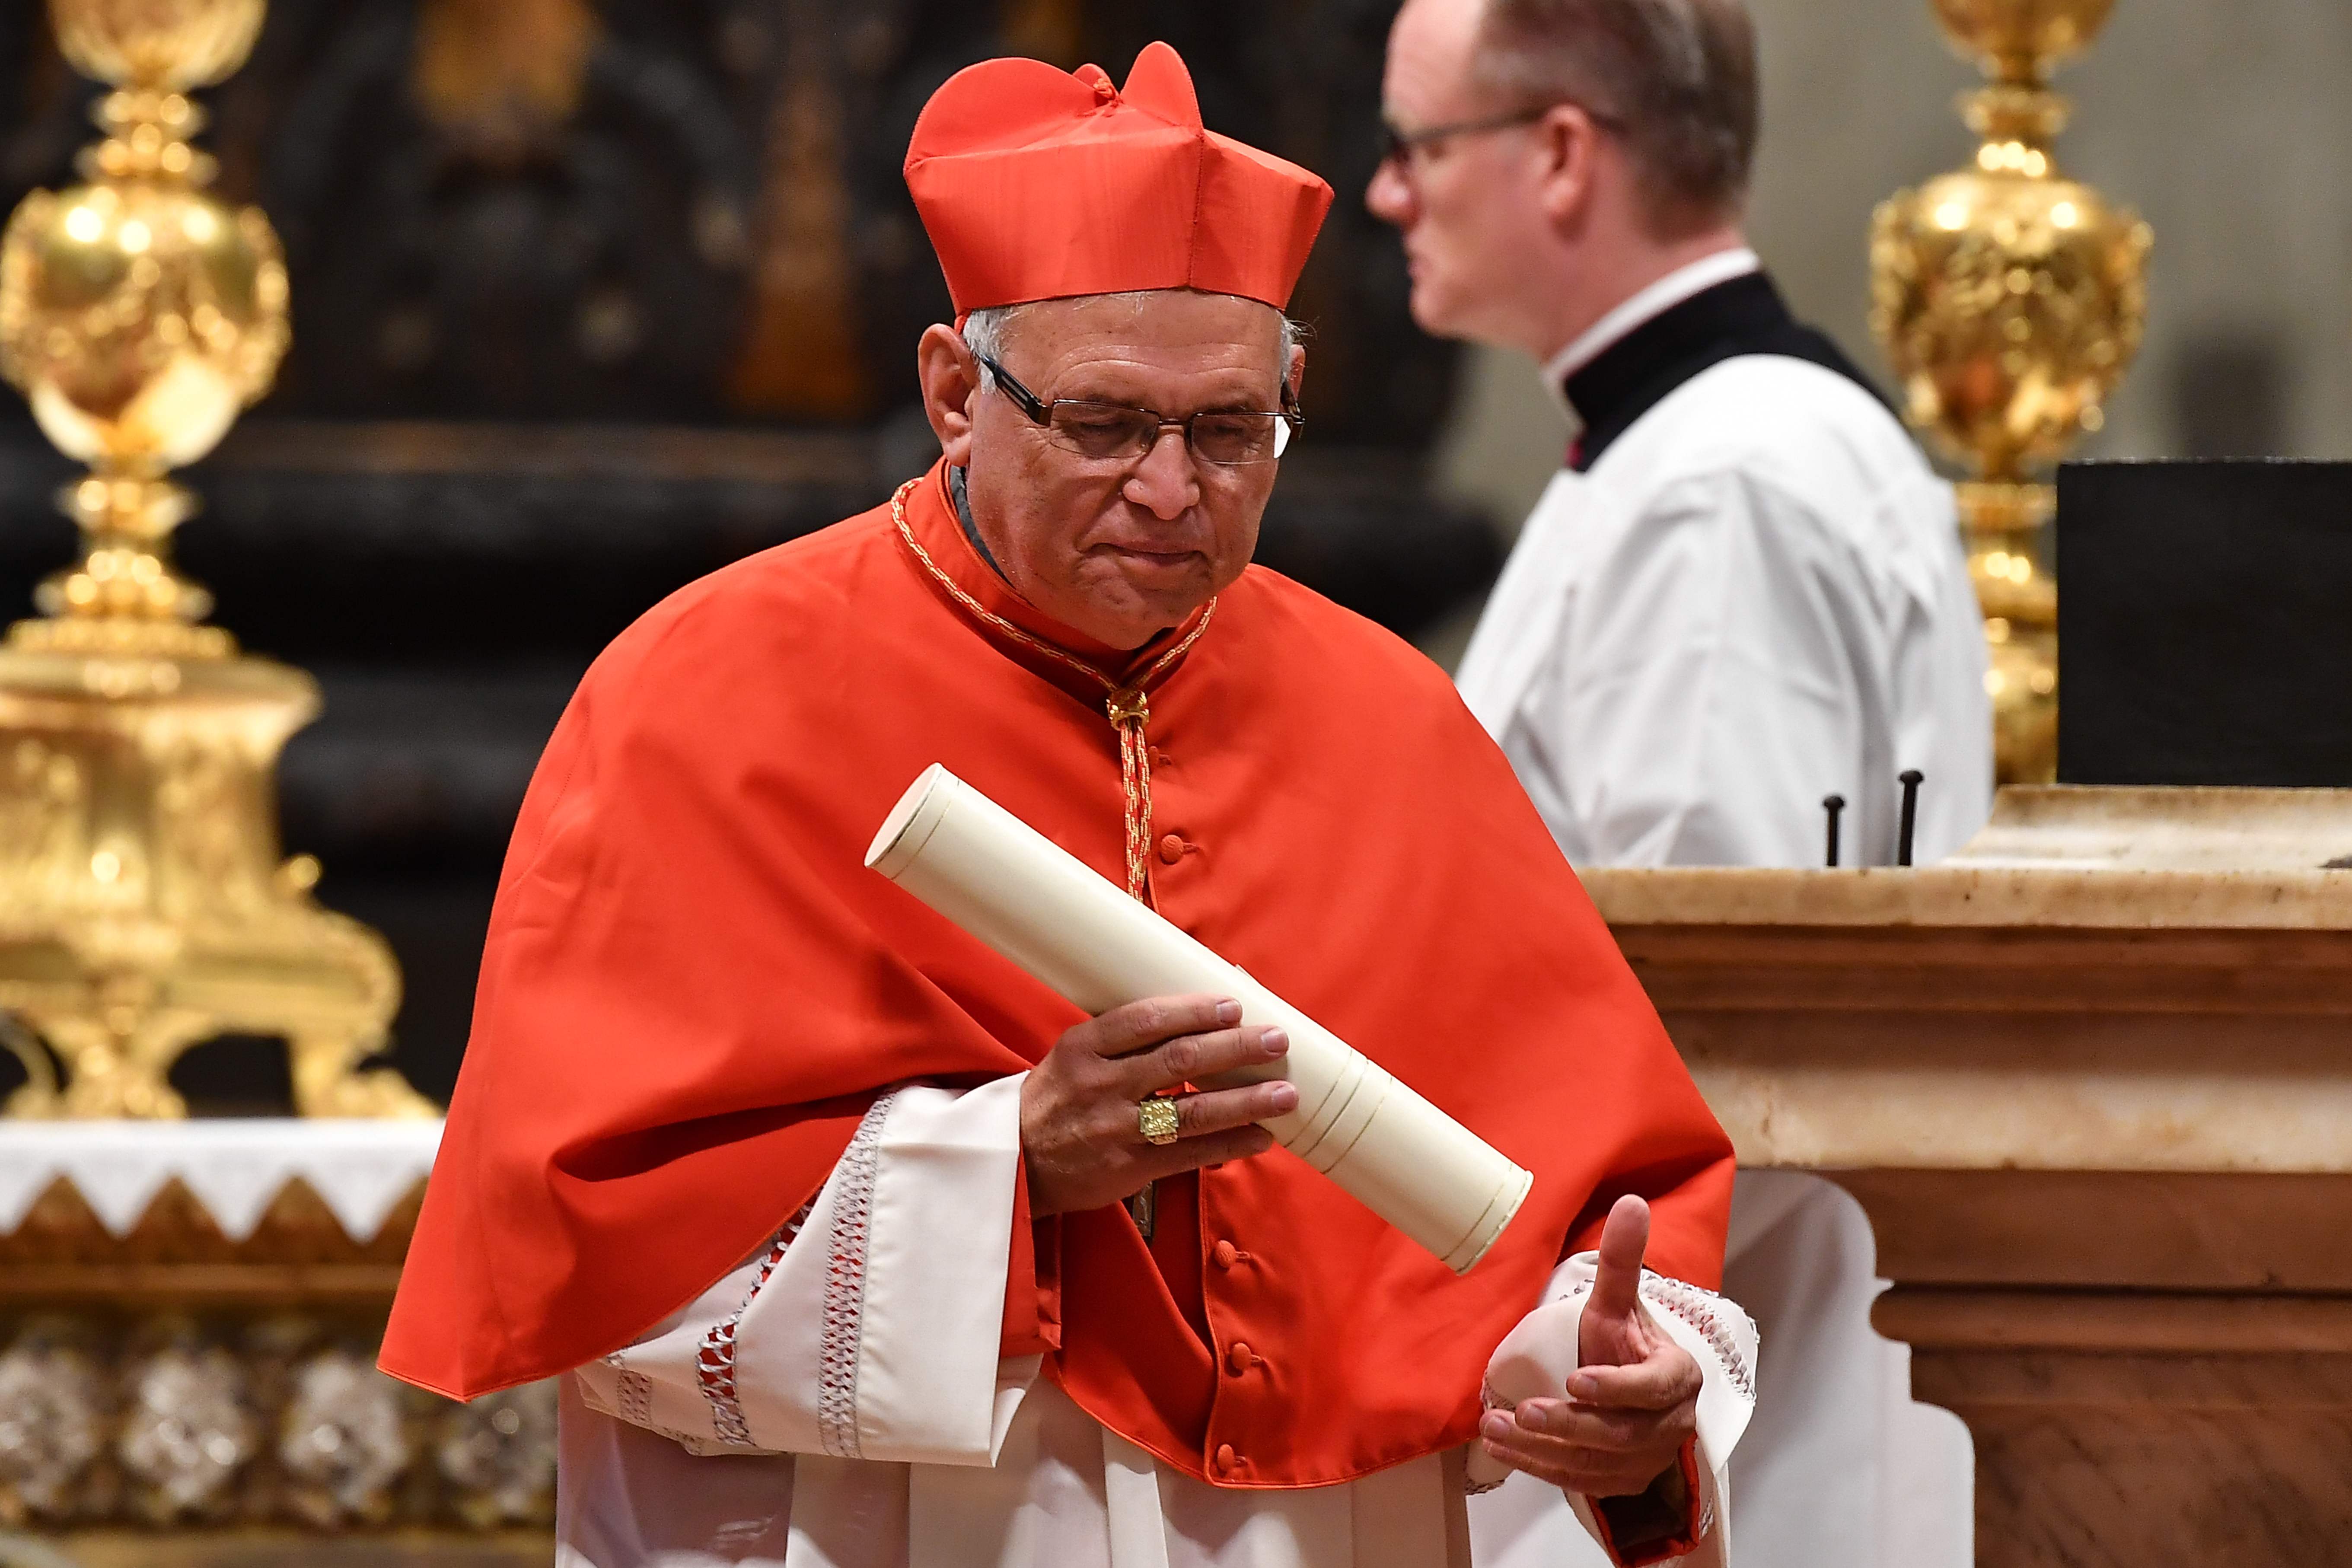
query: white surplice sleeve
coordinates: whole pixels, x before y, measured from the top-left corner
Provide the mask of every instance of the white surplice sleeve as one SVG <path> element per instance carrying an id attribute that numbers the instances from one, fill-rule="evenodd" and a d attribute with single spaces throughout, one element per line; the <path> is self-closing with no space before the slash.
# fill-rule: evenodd
<path id="1" fill-rule="evenodd" d="M 1001 1326 L 1020 1159 L 1020 1101 L 1025 1073 L 962 1091 L 917 1085 L 890 1090 L 873 1104 L 819 1194 L 768 1246 L 644 1341 L 575 1372 L 584 1402 L 607 1415 L 672 1437 L 696 1454 L 787 1453 L 940 1465 L 991 1466 L 1040 1363 L 1035 1355 L 1000 1362 Z"/>
<path id="2" fill-rule="evenodd" d="M 1674 1560 L 1693 1568 L 1723 1568 L 1730 1562 L 1729 1459 L 1754 1411 L 1758 1339 L 1754 1325 L 1738 1304 L 1711 1291 L 1645 1269 L 1640 1298 L 1657 1324 L 1698 1363 L 1703 1380 L 1696 1408 L 1697 1540 L 1696 1550 Z M 1588 1251 L 1571 1256 L 1555 1270 L 1542 1304 L 1522 1320 L 1490 1358 L 1485 1394 L 1490 1404 L 1504 1408 L 1532 1397 L 1564 1397 L 1567 1382 L 1578 1366 L 1579 1327 L 1597 1273 L 1598 1253 Z M 1467 1475 L 1472 1486 L 1486 1489 L 1508 1480 L 1518 1495 L 1500 1500 L 1486 1531 L 1474 1508 L 1474 1534 L 1505 1538 L 1480 1542 L 1477 1561 L 1534 1565 L 1564 1561 L 1563 1530 L 1544 1519 L 1571 1514 L 1594 1546 L 1606 1542 L 1589 1500 L 1570 1497 L 1532 1477 L 1511 1472 L 1474 1442 L 1468 1450 Z"/>

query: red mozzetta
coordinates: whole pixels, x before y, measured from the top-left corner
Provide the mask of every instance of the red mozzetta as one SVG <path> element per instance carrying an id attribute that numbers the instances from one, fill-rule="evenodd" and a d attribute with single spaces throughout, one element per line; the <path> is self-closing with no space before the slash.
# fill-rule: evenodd
<path id="1" fill-rule="evenodd" d="M 860 863 L 877 824 L 924 765 L 940 761 L 1116 882 L 1126 871 L 1120 756 L 1097 680 L 989 628 L 924 569 L 886 507 L 731 566 L 666 600 L 597 660 L 551 739 L 520 816 L 496 905 L 471 1043 L 383 1352 L 388 1372 L 457 1397 L 561 1373 L 632 1342 L 751 1253 L 821 1185 L 877 1089 L 910 1079 L 971 1083 L 1024 1070 L 1077 1017 L 1067 1005 Z M 1149 895 L 1160 912 L 1352 1043 L 1536 1174 L 1532 1194 L 1485 1262 L 1463 1279 L 1281 1151 L 1171 1184 L 1150 1248 L 1120 1206 L 1023 1224 L 1005 1314 L 1008 1350 L 1046 1349 L 1046 1373 L 1095 1417 L 1185 1472 L 1232 1486 L 1299 1486 L 1343 1480 L 1470 1437 L 1485 1363 L 1565 1252 L 1592 1246 L 1612 1199 L 1636 1191 L 1655 1205 L 1651 1267 L 1711 1287 L 1720 1268 L 1732 1156 L 1622 957 L 1502 758 L 1433 664 L 1383 630 L 1255 566 L 1217 599 L 1213 624 L 1152 684 L 1152 833 Z M 975 603 L 1116 677 L 1150 666 L 1191 625 L 1126 656 L 1092 644 L 1020 602 L 970 550 L 935 469 L 905 500 L 911 537 Z"/>

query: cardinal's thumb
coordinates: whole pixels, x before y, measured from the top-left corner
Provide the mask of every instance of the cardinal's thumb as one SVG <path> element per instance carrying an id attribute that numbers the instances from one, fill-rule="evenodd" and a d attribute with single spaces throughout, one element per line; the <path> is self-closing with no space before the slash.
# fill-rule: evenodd
<path id="1" fill-rule="evenodd" d="M 1628 1194 L 1618 1199 L 1607 1217 L 1600 1245 L 1597 1274 L 1586 1314 L 1586 1321 L 1630 1321 L 1637 1312 L 1643 1264 L 1650 1230 L 1649 1205 L 1639 1195 Z"/>

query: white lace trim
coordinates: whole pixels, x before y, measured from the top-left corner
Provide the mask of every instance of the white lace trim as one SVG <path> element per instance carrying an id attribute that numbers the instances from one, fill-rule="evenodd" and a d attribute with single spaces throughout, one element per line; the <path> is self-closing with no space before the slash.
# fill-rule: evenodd
<path id="1" fill-rule="evenodd" d="M 625 1368 L 617 1369 L 616 1390 L 620 1417 L 629 1424 L 652 1429 L 652 1383 L 647 1374 Z"/>
<path id="2" fill-rule="evenodd" d="M 1717 1305 L 1729 1306 L 1727 1299 L 1699 1287 L 1644 1268 L 1639 1292 L 1645 1300 L 1682 1320 L 1695 1329 L 1716 1356 L 1734 1387 L 1750 1401 L 1755 1397 L 1753 1376 Z M 1502 1399 L 1482 1379 L 1480 1395 L 1482 1410 L 1516 1411 L 1516 1402 Z M 1465 1495 L 1475 1496 L 1497 1489 L 1504 1480 L 1478 1483 L 1465 1477 Z M 1581 1279 L 1571 1286 L 1564 1300 L 1574 1300 L 1590 1295 L 1594 1281 Z M 1713 1527 L 1714 1509 L 1709 1501 L 1699 1522 L 1698 1534 L 1702 1539 Z"/>
<path id="3" fill-rule="evenodd" d="M 1644 1269 L 1639 1292 L 1646 1301 L 1675 1315 L 1696 1331 L 1722 1364 L 1735 1389 L 1752 1401 L 1755 1394 L 1753 1376 L 1718 1306 L 1730 1306 L 1725 1297 L 1682 1280 Z M 1515 1403 L 1497 1398 L 1482 1382 L 1481 1397 L 1485 1409 L 1514 1410 Z M 1571 1286 L 1564 1300 L 1575 1300 L 1591 1294 L 1594 1281 L 1581 1279 Z"/>
<path id="4" fill-rule="evenodd" d="M 602 1357 L 604 1364 L 614 1371 L 617 1408 L 607 1406 L 584 1375 L 577 1380 L 590 1406 L 699 1453 L 697 1444 L 709 1446 L 707 1440 L 656 1424 L 652 1415 L 653 1380 L 648 1374 L 627 1368 L 625 1349 Z"/>
<path id="5" fill-rule="evenodd" d="M 1654 1304 L 1664 1308 L 1696 1330 L 1725 1368 L 1732 1385 L 1744 1396 L 1752 1401 L 1756 1394 L 1752 1373 L 1742 1356 L 1720 1308 L 1729 1305 L 1722 1296 L 1684 1281 L 1645 1271 L 1642 1293 Z"/>
<path id="6" fill-rule="evenodd" d="M 719 1443 L 738 1448 L 755 1448 L 741 1408 L 735 1376 L 736 1337 L 742 1317 L 800 1234 L 814 1206 L 813 1198 L 775 1233 L 764 1253 L 754 1278 L 735 1311 L 706 1332 L 698 1350 L 696 1363 L 697 1380 L 710 1409 L 713 1426 Z"/>
<path id="7" fill-rule="evenodd" d="M 856 1379 L 879 1141 L 886 1118 L 898 1094 L 895 1089 L 878 1098 L 866 1114 L 837 1166 L 834 1210 L 829 1236 L 817 1404 L 820 1441 L 825 1453 L 835 1458 L 862 1458 L 862 1443 L 858 1433 Z"/>

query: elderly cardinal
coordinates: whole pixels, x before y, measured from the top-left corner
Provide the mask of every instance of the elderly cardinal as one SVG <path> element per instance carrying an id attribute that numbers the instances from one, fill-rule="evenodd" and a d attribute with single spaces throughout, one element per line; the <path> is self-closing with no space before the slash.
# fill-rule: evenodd
<path id="1" fill-rule="evenodd" d="M 943 458 L 875 510 L 733 565 L 671 596 L 615 641 L 590 670 L 550 743 L 515 830 L 485 956 L 474 1033 L 383 1353 L 387 1372 L 453 1396 L 561 1378 L 560 1562 L 572 1568 L 748 1563 L 869 1568 L 1251 1568 L 1467 1563 L 1465 1495 L 1488 1486 L 1577 1516 L 1622 1564 L 1720 1551 L 1722 1466 L 1737 1434 L 1753 1346 L 1738 1311 L 1715 1296 L 1732 1173 L 1729 1147 L 1507 763 L 1432 664 L 1380 629 L 1249 561 L 1283 452 L 1304 430 L 1303 353 L 1283 312 L 1331 195 L 1312 174 L 1205 130 L 1182 62 L 1154 44 L 1119 90 L 1103 72 L 1000 58 L 957 74 L 919 117 L 905 167 L 959 315 L 921 335 L 916 372 Z M 910 781 L 936 761 L 1316 1018 L 1535 1174 L 1531 1194 L 1482 1262 L 1461 1278 L 1271 1140 L 1258 1124 L 1296 1106 L 1281 1031 L 1244 1026 L 1230 996 L 1163 995 L 1089 1018 L 861 863 L 873 832 Z M 1238 1068 L 1257 1083 L 1194 1092 Z"/>

